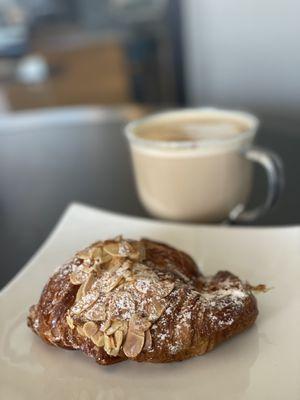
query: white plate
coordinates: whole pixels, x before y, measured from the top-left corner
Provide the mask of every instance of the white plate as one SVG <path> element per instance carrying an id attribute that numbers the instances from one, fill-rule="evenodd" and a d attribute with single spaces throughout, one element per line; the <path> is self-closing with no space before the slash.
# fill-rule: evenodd
<path id="1" fill-rule="evenodd" d="M 70 206 L 47 241 L 16 278 L 1 292 L 0 323 L 0 398 L 6 400 L 33 399 L 104 399 L 108 400 L 119 399 L 141 400 L 146 399 L 241 399 L 300 400 L 300 228 L 261 229 L 196 226 L 151 221 L 116 215 L 77 204 Z M 98 366 L 95 362 L 79 352 L 68 351 L 46 345 L 26 327 L 26 317 L 29 306 L 37 301 L 42 288 L 53 269 L 71 256 L 73 252 L 95 240 L 115 236 L 120 233 L 135 238 L 142 236 L 164 241 L 184 250 L 193 256 L 208 275 L 214 273 L 219 269 L 228 269 L 254 284 L 265 283 L 275 289 L 258 297 L 260 314 L 255 326 L 246 332 L 221 345 L 210 353 L 184 362 L 165 365 L 128 362 L 106 367 Z"/>

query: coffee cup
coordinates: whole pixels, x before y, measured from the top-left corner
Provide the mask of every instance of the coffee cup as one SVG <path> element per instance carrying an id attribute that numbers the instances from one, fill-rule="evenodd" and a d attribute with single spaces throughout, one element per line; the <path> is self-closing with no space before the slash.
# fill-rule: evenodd
<path id="1" fill-rule="evenodd" d="M 262 216 L 277 203 L 283 187 L 283 171 L 281 162 L 278 156 L 272 152 L 253 145 L 259 124 L 257 117 L 247 112 L 223 110 L 211 108 L 198 108 L 163 112 L 129 123 L 124 130 L 129 143 L 138 195 L 146 210 L 155 217 L 177 221 L 212 222 L 220 222 L 226 220 L 245 223 L 253 221 Z M 260 164 L 266 171 L 268 186 L 268 193 L 263 204 L 252 210 L 245 209 L 252 189 L 254 163 Z"/>

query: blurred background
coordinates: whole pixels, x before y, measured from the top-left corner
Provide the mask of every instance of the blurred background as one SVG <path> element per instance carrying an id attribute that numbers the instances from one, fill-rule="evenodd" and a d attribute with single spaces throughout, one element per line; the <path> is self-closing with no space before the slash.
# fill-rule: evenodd
<path id="1" fill-rule="evenodd" d="M 119 105 L 128 104 L 175 105 L 184 103 L 182 39 L 181 34 L 182 17 L 179 1 L 154 0 L 0 0 L 0 69 L 2 109 L 16 110 L 84 104 Z"/>
<path id="2" fill-rule="evenodd" d="M 300 104 L 300 55 L 299 48 L 300 26 L 299 22 L 300 4 L 297 0 L 243 0 L 229 0 L 221 2 L 217 0 L 0 0 L 0 112 L 72 105 L 92 104 L 113 106 L 128 105 L 138 105 L 144 107 L 168 107 L 192 105 L 211 105 L 247 109 L 263 114 L 277 114 L 297 117 Z"/>
<path id="3" fill-rule="evenodd" d="M 209 105 L 248 110 L 258 115 L 263 121 L 256 143 L 278 153 L 282 158 L 286 173 L 285 191 L 277 207 L 255 223 L 259 225 L 275 225 L 300 224 L 299 205 L 300 199 L 299 172 L 300 73 L 299 24 L 300 4 L 298 0 L 141 0 L 0 0 L 0 239 L 2 267 L 0 271 L 0 287 L 11 278 L 40 245 L 70 202 L 77 201 L 129 215 L 147 216 L 138 199 L 130 166 L 129 153 L 122 132 L 125 122 L 147 113 L 166 108 Z M 256 167 L 254 187 L 249 204 L 249 208 L 262 203 L 266 195 L 266 180 L 262 170 Z"/>

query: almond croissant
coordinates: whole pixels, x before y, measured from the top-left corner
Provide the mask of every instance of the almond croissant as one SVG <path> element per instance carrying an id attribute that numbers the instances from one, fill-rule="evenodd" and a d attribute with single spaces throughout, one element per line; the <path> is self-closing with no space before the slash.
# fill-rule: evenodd
<path id="1" fill-rule="evenodd" d="M 249 285 L 241 282 L 236 276 L 226 271 L 219 272 L 213 277 L 205 278 L 199 271 L 195 263 L 187 254 L 163 244 L 144 239 L 140 241 L 126 240 L 121 237 L 115 239 L 96 243 L 75 255 L 73 259 L 58 269 L 46 284 L 38 304 L 31 307 L 27 323 L 37 335 L 50 344 L 68 349 L 79 349 L 96 360 L 100 364 L 111 364 L 128 359 L 153 362 L 167 362 L 183 360 L 196 355 L 200 355 L 214 348 L 217 344 L 250 327 L 254 322 L 258 313 L 256 302 Z"/>

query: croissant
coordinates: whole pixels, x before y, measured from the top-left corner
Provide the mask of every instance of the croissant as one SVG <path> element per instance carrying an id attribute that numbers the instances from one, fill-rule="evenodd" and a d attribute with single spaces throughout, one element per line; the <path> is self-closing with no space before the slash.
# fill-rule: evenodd
<path id="1" fill-rule="evenodd" d="M 28 318 L 28 326 L 47 343 L 67 349 L 81 350 L 100 364 L 106 365 L 130 359 L 137 361 L 160 362 L 180 361 L 212 350 L 216 345 L 248 328 L 254 323 L 258 313 L 256 300 L 251 291 L 251 287 L 229 272 L 222 271 L 211 277 L 204 277 L 191 257 L 186 254 L 167 245 L 145 239 L 139 241 L 127 240 L 119 237 L 113 240 L 100 241 L 79 252 L 68 262 L 57 269 L 44 288 L 38 304 L 31 307 Z"/>

